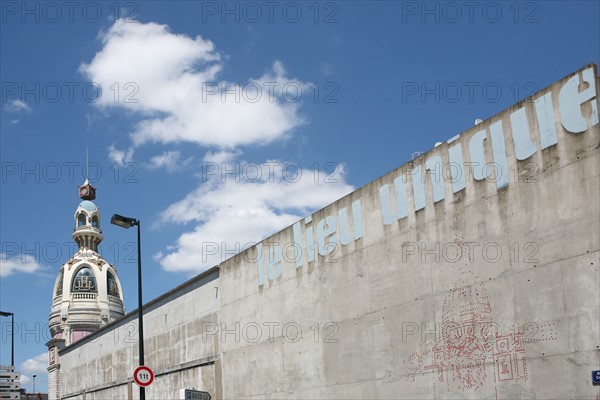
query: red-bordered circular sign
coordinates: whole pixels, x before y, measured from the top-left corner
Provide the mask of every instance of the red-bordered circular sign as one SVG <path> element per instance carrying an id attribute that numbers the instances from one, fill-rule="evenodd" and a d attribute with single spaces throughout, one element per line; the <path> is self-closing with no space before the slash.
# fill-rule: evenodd
<path id="1" fill-rule="evenodd" d="M 145 387 L 149 386 L 154 380 L 154 374 L 152 370 L 148 367 L 144 366 L 139 366 L 141 367 L 136 368 L 134 372 L 134 380 L 136 384 L 140 386 Z"/>

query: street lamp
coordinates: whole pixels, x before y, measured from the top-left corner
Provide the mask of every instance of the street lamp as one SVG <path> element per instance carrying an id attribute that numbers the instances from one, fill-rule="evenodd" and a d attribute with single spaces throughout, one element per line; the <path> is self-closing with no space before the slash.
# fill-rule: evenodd
<path id="1" fill-rule="evenodd" d="M 2 317 L 6 317 L 10 316 L 11 318 L 11 366 L 15 366 L 14 361 L 14 313 L 10 312 L 6 312 L 0 311 L 0 316 Z"/>
<path id="2" fill-rule="evenodd" d="M 37 376 L 35 373 L 32 377 L 33 377 L 33 394 L 37 393 L 36 392 L 35 387 L 35 380 Z"/>
<path id="3" fill-rule="evenodd" d="M 138 252 L 138 313 L 139 335 L 139 366 L 143 366 L 144 364 L 143 325 L 142 302 L 142 280 L 141 255 L 140 221 L 134 218 L 127 217 L 116 214 L 114 214 L 111 219 L 111 224 L 127 229 L 133 226 L 137 226 L 137 240 L 138 244 L 137 248 Z M 145 387 L 140 386 L 140 400 L 145 400 Z"/>

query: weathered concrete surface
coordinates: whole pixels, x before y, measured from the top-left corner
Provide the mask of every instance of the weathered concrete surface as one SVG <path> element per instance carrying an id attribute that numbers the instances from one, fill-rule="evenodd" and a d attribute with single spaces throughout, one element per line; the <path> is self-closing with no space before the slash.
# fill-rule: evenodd
<path id="1" fill-rule="evenodd" d="M 591 385 L 591 370 L 600 368 L 600 133 L 597 110 L 598 79 L 595 66 L 588 66 L 518 104 L 358 190 L 221 264 L 219 279 L 176 290 L 181 296 L 159 300 L 146 313 L 146 364 L 163 373 L 148 391 L 150 399 L 176 398 L 179 389 L 191 386 L 222 398 L 468 398 L 595 399 L 600 389 Z M 114 341 L 115 332 L 126 332 L 131 316 L 60 352 L 62 394 L 87 391 L 86 398 L 127 398 L 126 384 L 136 363 L 137 342 Z M 451 165 L 460 154 L 466 163 L 482 158 L 487 163 L 506 164 L 504 181 L 493 173 L 486 179 L 473 179 L 473 171 L 461 163 L 460 171 L 467 176 L 462 189 L 454 171 L 444 180 L 435 171 L 418 178 L 418 167 L 439 158 L 442 166 Z M 314 262 L 310 260 L 308 243 L 316 242 Z M 420 207 L 419 182 L 423 182 L 425 205 Z M 558 142 L 552 143 L 552 126 Z"/>
<path id="2" fill-rule="evenodd" d="M 407 167 L 399 168 L 312 215 L 312 222 L 300 224 L 303 231 L 327 216 L 337 217 L 340 210 L 360 199 L 364 221 L 364 236 L 346 245 L 339 245 L 334 253 L 307 264 L 307 247 L 303 245 L 304 264 L 297 269 L 293 256 L 282 262 L 281 274 L 259 286 L 257 267 L 253 250 L 221 264 L 221 323 L 228 327 L 256 323 L 264 327 L 259 343 L 229 338 L 221 344 L 225 398 L 561 398 L 595 398 L 600 390 L 591 386 L 590 370 L 600 368 L 600 298 L 599 261 L 600 204 L 599 129 L 590 101 L 573 107 L 587 118 L 585 133 L 571 133 L 564 128 L 559 101 L 567 77 L 533 97 L 537 99 L 550 91 L 555 114 L 548 119 L 556 126 L 558 143 L 541 150 L 540 144 L 536 101 L 524 101 L 460 135 L 456 142 L 441 145 L 413 162 L 420 165 L 438 155 L 444 165 L 449 164 L 448 148 L 461 142 L 464 161 L 470 161 L 469 142 L 475 133 L 486 128 L 485 160 L 490 163 L 496 156 L 490 143 L 490 126 L 501 120 L 510 175 L 508 184 L 499 189 L 493 179 L 479 181 L 467 179 L 466 188 L 453 193 L 451 178 L 443 180 L 445 199 L 433 202 L 432 174 L 425 175 L 426 206 L 415 213 L 413 192 L 407 188 L 408 216 L 385 225 L 380 188 L 388 184 L 392 212 L 396 207 L 394 179 L 406 175 Z M 525 106 L 534 154 L 518 162 L 512 136 L 510 115 Z M 282 247 L 295 241 L 291 227 L 262 242 L 278 243 Z M 272 343 L 264 324 L 278 323 Z M 296 342 L 297 325 L 303 337 Z M 284 324 L 295 327 L 286 334 Z"/>
<path id="3" fill-rule="evenodd" d="M 144 342 L 145 364 L 152 368 L 156 376 L 154 383 L 146 389 L 148 399 L 178 398 L 180 388 L 203 388 L 213 393 L 220 393 L 220 372 L 218 343 L 215 335 L 203 335 L 203 328 L 218 324 L 218 308 L 217 289 L 219 285 L 218 269 L 212 269 L 146 305 L 144 315 Z M 137 310 L 118 322 L 108 326 L 90 337 L 67 348 L 60 352 L 61 390 L 62 398 L 84 399 L 128 399 L 128 387 L 133 379 L 133 372 L 138 364 L 138 337 Z M 139 387 L 133 382 L 132 391 L 134 398 L 139 398 Z"/>

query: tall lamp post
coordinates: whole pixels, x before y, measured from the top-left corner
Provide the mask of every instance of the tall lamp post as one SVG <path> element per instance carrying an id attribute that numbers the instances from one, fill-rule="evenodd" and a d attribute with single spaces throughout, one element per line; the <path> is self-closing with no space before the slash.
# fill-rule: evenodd
<path id="1" fill-rule="evenodd" d="M 31 377 L 33 377 L 33 394 L 37 393 L 36 392 L 35 386 L 35 382 L 37 375 L 35 374 Z"/>
<path id="2" fill-rule="evenodd" d="M 0 311 L 0 316 L 2 317 L 6 317 L 10 316 L 11 318 L 11 366 L 14 366 L 14 313 L 10 312 L 6 312 Z"/>
<path id="3" fill-rule="evenodd" d="M 137 226 L 138 257 L 138 306 L 139 342 L 139 366 L 144 366 L 143 325 L 142 302 L 142 280 L 141 255 L 140 221 L 134 218 L 127 217 L 116 214 L 114 214 L 111 219 L 111 224 L 122 227 L 127 229 L 133 226 Z M 140 400 L 145 400 L 145 387 L 140 386 Z"/>

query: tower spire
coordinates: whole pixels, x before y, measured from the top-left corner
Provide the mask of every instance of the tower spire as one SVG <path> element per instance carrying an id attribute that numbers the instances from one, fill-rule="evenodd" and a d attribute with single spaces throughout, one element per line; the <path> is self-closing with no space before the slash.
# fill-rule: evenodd
<path id="1" fill-rule="evenodd" d="M 89 145 L 86 145 L 86 182 L 88 181 L 89 173 Z"/>
<path id="2" fill-rule="evenodd" d="M 56 280 L 49 325 L 53 340 L 63 340 L 67 346 L 92 333 L 104 325 L 124 315 L 121 287 L 117 276 L 115 267 L 107 263 L 99 252 L 99 246 L 103 239 L 100 210 L 93 201 L 95 197 L 95 190 L 87 178 L 78 190 L 82 200 L 79 204 L 74 215 L 74 228 L 72 237 L 78 246 L 78 251 L 63 265 Z M 51 353 L 56 359 L 59 354 Z M 49 342 L 51 347 L 57 344 Z"/>

